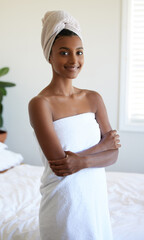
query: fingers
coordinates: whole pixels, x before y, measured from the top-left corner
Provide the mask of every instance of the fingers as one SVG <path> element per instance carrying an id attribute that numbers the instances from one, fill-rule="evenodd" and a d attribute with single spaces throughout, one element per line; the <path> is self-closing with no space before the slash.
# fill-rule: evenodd
<path id="1" fill-rule="evenodd" d="M 119 138 L 120 137 L 116 130 L 113 130 L 110 132 L 111 136 L 112 136 L 116 138 Z"/>
<path id="2" fill-rule="evenodd" d="M 116 142 L 116 147 L 118 148 L 122 147 L 121 146 L 119 138 Z"/>
<path id="3" fill-rule="evenodd" d="M 50 166 L 54 166 L 65 165 L 65 160 L 49 160 L 49 162 Z"/>
<path id="4" fill-rule="evenodd" d="M 120 136 L 118 135 L 116 130 L 112 130 L 110 131 L 106 133 L 105 133 L 103 137 L 111 137 Z"/>
<path id="5" fill-rule="evenodd" d="M 67 176 L 71 174 L 72 174 L 72 172 L 70 168 L 68 162 L 69 164 L 68 155 L 66 155 L 66 157 L 62 159 L 56 160 L 49 160 L 49 163 L 52 170 L 57 176 Z"/>
<path id="6" fill-rule="evenodd" d="M 118 134 L 116 135 L 115 136 L 115 145 L 117 149 L 121 147 L 119 136 Z"/>
<path id="7" fill-rule="evenodd" d="M 66 153 L 66 157 L 62 159 L 54 160 L 49 160 L 49 163 L 52 170 L 57 176 L 66 176 L 72 174 L 78 170 L 79 168 L 78 169 L 78 164 L 76 160 L 75 161 L 76 157 L 76 154 L 72 152 L 68 151 L 64 152 Z"/>
<path id="8" fill-rule="evenodd" d="M 66 158 L 54 160 L 51 160 L 47 161 L 51 164 L 49 165 L 61 165 L 65 164 L 66 161 L 68 157 L 67 153 L 65 157 Z"/>
<path id="9" fill-rule="evenodd" d="M 109 133 L 112 135 L 110 136 L 114 136 L 118 135 L 117 132 L 117 130 L 111 130 Z"/>
<path id="10" fill-rule="evenodd" d="M 73 173 L 72 171 L 67 169 L 68 168 L 64 169 L 62 166 L 52 166 L 51 168 L 54 173 L 58 176 L 65 176 L 69 175 Z"/>
<path id="11" fill-rule="evenodd" d="M 114 130 L 110 131 L 110 134 L 113 139 L 114 143 L 114 147 L 117 149 L 121 147 L 120 141 L 119 137 L 120 139 L 119 133 L 118 135 L 117 130 Z"/>
<path id="12" fill-rule="evenodd" d="M 58 176 L 66 176 L 71 174 L 73 173 L 66 171 L 68 170 L 60 170 L 58 171 L 54 171 L 54 173 Z"/>
<path id="13" fill-rule="evenodd" d="M 58 176 L 62 176 L 70 174 L 70 172 L 68 168 L 65 168 L 67 167 L 63 164 L 59 164 L 61 163 L 61 161 L 57 161 L 59 162 L 58 164 L 56 161 L 52 162 L 54 161 L 50 162 L 50 166 L 53 172 Z"/>
<path id="14" fill-rule="evenodd" d="M 66 173 L 66 169 L 67 170 L 63 161 L 61 160 L 57 160 L 55 161 L 49 161 L 50 166 L 53 172 L 55 172 L 56 176 L 57 174 L 58 173 Z"/>
<path id="15" fill-rule="evenodd" d="M 117 148 L 120 148 L 121 146 L 121 144 L 117 144 Z"/>
<path id="16" fill-rule="evenodd" d="M 53 171 L 57 171 L 62 170 L 67 168 L 64 168 L 64 165 L 57 166 L 55 165 L 50 165 L 50 167 L 51 167 Z"/>

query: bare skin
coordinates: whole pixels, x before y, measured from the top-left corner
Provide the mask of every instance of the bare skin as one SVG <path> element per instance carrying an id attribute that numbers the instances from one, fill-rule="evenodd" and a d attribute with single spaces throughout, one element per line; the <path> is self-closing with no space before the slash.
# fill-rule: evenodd
<path id="1" fill-rule="evenodd" d="M 111 128 L 104 103 L 101 96 L 97 92 L 73 87 L 72 80 L 76 78 L 83 66 L 84 60 L 82 43 L 79 37 L 75 36 L 70 37 L 61 37 L 56 40 L 53 46 L 49 61 L 52 67 L 53 73 L 53 77 L 50 84 L 29 102 L 29 112 L 31 125 L 33 127 L 40 145 L 54 173 L 58 176 L 66 176 L 74 173 L 84 168 L 97 167 L 103 167 L 108 166 L 116 162 L 118 155 L 118 150 L 121 145 L 120 144 L 119 136 L 116 131 Z M 64 153 L 58 138 L 53 125 L 53 121 L 70 116 L 71 116 L 87 112 L 91 112 L 95 113 L 95 117 L 100 127 L 101 135 L 101 139 L 99 143 L 92 147 L 79 153 L 75 153 L 68 151 Z"/>

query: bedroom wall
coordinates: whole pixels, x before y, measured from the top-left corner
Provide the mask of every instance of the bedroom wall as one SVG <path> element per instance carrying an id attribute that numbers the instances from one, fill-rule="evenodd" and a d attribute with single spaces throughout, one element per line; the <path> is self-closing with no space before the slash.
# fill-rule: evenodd
<path id="1" fill-rule="evenodd" d="M 119 99 L 119 73 L 120 51 L 120 30 L 121 4 L 121 0 L 91 0 L 87 1 L 77 0 L 70 1 L 62 0 L 60 2 L 56 0 L 51 1 L 49 0 L 15 0 L 11 1 L 7 0 L 1 0 L 0 5 L 0 31 L 1 35 L 0 40 L 0 67 L 10 66 L 10 73 L 3 79 L 15 82 L 17 86 L 8 90 L 8 95 L 4 100 L 4 113 L 5 127 L 8 131 L 8 135 L 6 143 L 10 150 L 21 153 L 24 157 L 25 163 L 37 165 L 41 165 L 40 155 L 36 141 L 33 135 L 33 131 L 29 123 L 29 120 L 27 107 L 29 100 L 48 84 L 51 78 L 51 70 L 43 55 L 40 43 L 41 26 L 41 19 L 47 10 L 56 10 L 63 9 L 68 11 L 80 21 L 83 34 L 85 50 L 85 65 L 83 70 L 76 81 L 74 79 L 74 85 L 81 88 L 89 88 L 97 91 L 102 95 L 106 105 L 111 124 L 114 129 L 118 129 Z M 120 151 L 118 162 L 106 170 L 133 172 L 144 172 L 144 153 L 143 151 L 144 133 L 120 132 L 122 147 Z"/>

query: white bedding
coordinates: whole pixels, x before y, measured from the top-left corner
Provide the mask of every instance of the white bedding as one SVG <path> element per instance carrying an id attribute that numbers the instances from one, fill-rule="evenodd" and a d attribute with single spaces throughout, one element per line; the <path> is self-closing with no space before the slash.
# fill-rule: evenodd
<path id="1" fill-rule="evenodd" d="M 0 240 L 39 240 L 38 221 L 38 216 L 39 204 L 41 196 L 39 192 L 40 176 L 42 175 L 43 167 L 39 167 L 28 165 L 19 165 L 8 171 L 4 173 L 0 174 Z"/>
<path id="2" fill-rule="evenodd" d="M 39 192 L 40 178 L 43 171 L 43 167 L 40 167 L 28 165 L 20 165 L 0 175 L 0 240 L 39 240 L 38 221 L 38 217 L 39 205 L 41 196 Z M 108 189 L 109 203 L 112 225 L 114 237 L 114 240 L 144 240 L 144 174 L 124 173 L 112 172 L 108 172 L 107 175 Z"/>
<path id="3" fill-rule="evenodd" d="M 108 189 L 109 203 L 111 218 L 112 225 L 114 237 L 114 240 L 144 240 L 144 174 L 129 173 L 109 172 L 107 174 Z"/>

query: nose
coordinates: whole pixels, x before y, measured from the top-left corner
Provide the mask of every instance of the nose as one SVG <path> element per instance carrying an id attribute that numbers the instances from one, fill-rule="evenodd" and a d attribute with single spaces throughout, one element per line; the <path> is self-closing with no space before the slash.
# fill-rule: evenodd
<path id="1" fill-rule="evenodd" d="M 72 64 L 76 64 L 77 62 L 77 57 L 74 53 L 70 55 L 69 59 L 69 63 Z"/>

